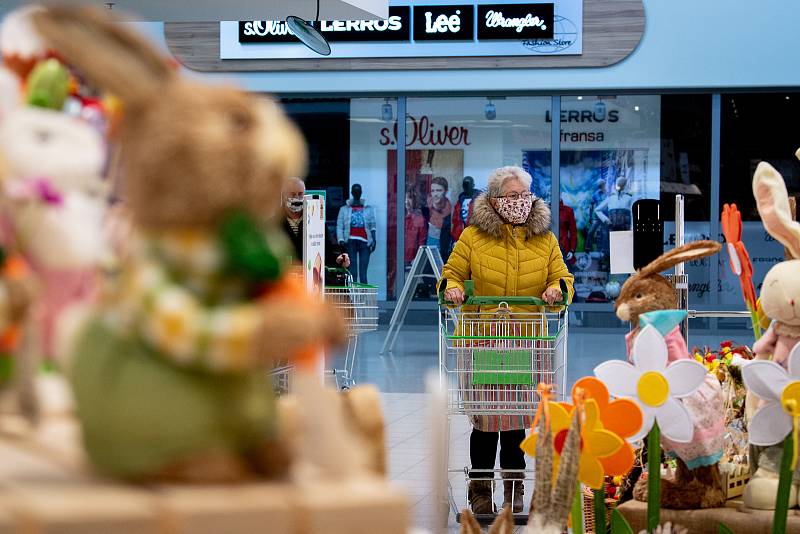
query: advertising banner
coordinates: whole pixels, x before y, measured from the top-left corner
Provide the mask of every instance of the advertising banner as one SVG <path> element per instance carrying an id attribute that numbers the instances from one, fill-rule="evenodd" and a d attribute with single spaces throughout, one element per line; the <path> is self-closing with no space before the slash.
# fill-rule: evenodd
<path id="1" fill-rule="evenodd" d="M 513 2 L 492 3 L 481 0 L 471 3 L 455 0 L 445 0 L 425 5 L 413 5 L 407 0 L 391 1 L 388 19 L 355 21 L 333 20 L 312 21 L 313 26 L 332 44 L 330 58 L 470 57 L 503 56 L 582 55 L 583 0 L 559 0 L 539 3 Z M 221 21 L 220 26 L 220 59 L 319 59 L 318 55 L 301 44 L 283 20 L 250 20 L 246 21 Z"/>
<path id="2" fill-rule="evenodd" d="M 325 206 L 324 199 L 318 195 L 306 195 L 304 199 L 303 254 L 304 275 L 308 290 L 312 292 L 322 294 L 324 287 L 325 230 Z"/>
<path id="3" fill-rule="evenodd" d="M 324 296 L 325 223 L 325 200 L 323 196 L 316 194 L 306 194 L 304 198 L 303 251 L 303 272 L 307 291 Z M 320 379 L 324 380 L 325 358 L 325 351 L 321 349 L 318 356 L 317 367 Z"/>

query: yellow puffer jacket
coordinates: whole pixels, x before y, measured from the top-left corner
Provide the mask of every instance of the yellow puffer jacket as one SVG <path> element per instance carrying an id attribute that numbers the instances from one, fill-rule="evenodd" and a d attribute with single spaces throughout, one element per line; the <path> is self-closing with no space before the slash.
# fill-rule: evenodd
<path id="1" fill-rule="evenodd" d="M 564 280 L 568 288 L 570 302 L 573 295 L 573 276 L 566 267 L 555 235 L 550 231 L 551 217 L 549 208 L 543 200 L 536 199 L 526 224 L 515 226 L 505 223 L 491 205 L 486 195 L 482 194 L 475 201 L 470 226 L 465 229 L 455 246 L 443 270 L 442 284 L 446 283 L 446 289 L 457 288 L 464 289 L 464 280 L 474 280 L 474 294 L 484 296 L 523 296 L 540 297 L 548 287 L 560 287 L 560 281 Z"/>

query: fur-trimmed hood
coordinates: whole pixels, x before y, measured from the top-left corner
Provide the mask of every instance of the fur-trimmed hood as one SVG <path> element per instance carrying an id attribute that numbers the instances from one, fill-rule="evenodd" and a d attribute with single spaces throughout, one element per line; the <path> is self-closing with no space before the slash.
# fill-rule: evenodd
<path id="1" fill-rule="evenodd" d="M 474 201 L 473 212 L 470 219 L 470 223 L 493 237 L 498 238 L 502 237 L 502 228 L 506 223 L 492 206 L 486 193 L 481 193 Z M 549 232 L 551 228 L 551 212 L 546 202 L 540 198 L 535 198 L 528 218 L 525 224 L 526 232 L 526 239 Z"/>

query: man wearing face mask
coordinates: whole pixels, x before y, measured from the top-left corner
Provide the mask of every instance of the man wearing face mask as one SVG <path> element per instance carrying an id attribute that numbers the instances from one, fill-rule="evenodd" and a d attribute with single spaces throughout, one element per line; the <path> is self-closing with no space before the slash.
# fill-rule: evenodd
<path id="1" fill-rule="evenodd" d="M 305 188 L 304 182 L 297 177 L 293 177 L 286 181 L 282 190 L 282 202 L 284 217 L 282 223 L 283 228 L 292 243 L 294 252 L 293 260 L 297 262 L 303 262 L 303 211 Z M 330 242 L 326 237 L 326 267 L 339 267 L 348 268 L 350 264 L 349 256 L 337 245 Z M 341 285 L 339 280 L 334 281 L 326 275 L 326 284 L 331 285 Z"/>
<path id="2" fill-rule="evenodd" d="M 549 304 L 571 300 L 573 293 L 573 277 L 564 262 L 558 241 L 551 231 L 551 214 L 547 203 L 530 193 L 532 179 L 529 173 L 518 167 L 509 166 L 497 169 L 489 176 L 487 190 L 475 199 L 470 225 L 462 233 L 443 269 L 439 290 L 444 292 L 445 299 L 458 306 L 464 302 L 464 280 L 473 280 L 475 295 L 500 297 L 511 296 L 537 297 Z M 520 444 L 532 422 L 532 412 L 528 415 L 473 415 L 469 417 L 473 427 L 470 439 L 470 454 L 471 468 L 468 495 L 470 506 L 475 514 L 489 514 L 494 512 L 493 476 L 499 441 L 501 474 L 504 481 L 504 507 L 511 505 L 514 513 L 521 512 L 523 505 L 523 480 L 526 463 Z M 487 403 L 498 401 L 512 408 L 516 401 L 522 409 L 534 401 L 514 385 L 475 385 L 465 377 L 462 392 L 466 399 Z M 529 337 L 543 334 L 533 324 L 520 321 L 514 324 L 512 336 Z M 513 314 L 538 313 L 541 309 L 534 306 L 512 305 L 509 311 Z M 550 381 L 550 376 L 531 371 L 533 384 Z M 457 364 L 468 370 L 472 364 L 468 353 L 465 361 Z M 488 306 L 478 311 L 494 314 L 498 307 Z M 476 335 L 492 336 L 491 329 Z"/>

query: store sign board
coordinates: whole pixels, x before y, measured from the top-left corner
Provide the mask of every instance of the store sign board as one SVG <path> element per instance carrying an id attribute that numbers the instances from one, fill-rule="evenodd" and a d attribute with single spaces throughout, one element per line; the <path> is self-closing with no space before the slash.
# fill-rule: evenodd
<path id="1" fill-rule="evenodd" d="M 413 35 L 415 41 L 472 41 L 474 37 L 474 5 L 437 5 L 435 6 L 414 6 L 414 28 Z"/>
<path id="2" fill-rule="evenodd" d="M 319 21 L 313 22 L 313 26 L 330 42 L 410 42 L 411 12 L 410 6 L 391 6 L 389 10 L 389 17 L 384 20 L 346 21 Z M 240 21 L 239 26 L 239 42 L 247 44 L 262 43 L 297 43 L 298 39 L 293 35 L 284 21 Z"/>
<path id="3" fill-rule="evenodd" d="M 409 0 L 397 0 L 390 8 L 388 20 L 360 21 L 317 21 L 313 24 L 332 44 L 331 59 L 368 58 L 465 57 L 557 55 L 581 55 L 583 32 L 583 0 L 558 0 L 548 3 L 484 3 L 479 0 L 473 4 L 444 0 L 435 5 L 409 5 Z M 220 59 L 310 59 L 325 60 L 301 44 L 282 21 L 224 21 L 220 23 Z"/>
<path id="4" fill-rule="evenodd" d="M 495 40 L 550 39 L 554 38 L 554 3 L 543 3 L 541 4 L 491 4 L 487 5 L 481 4 L 477 5 L 478 15 L 478 41 Z"/>

